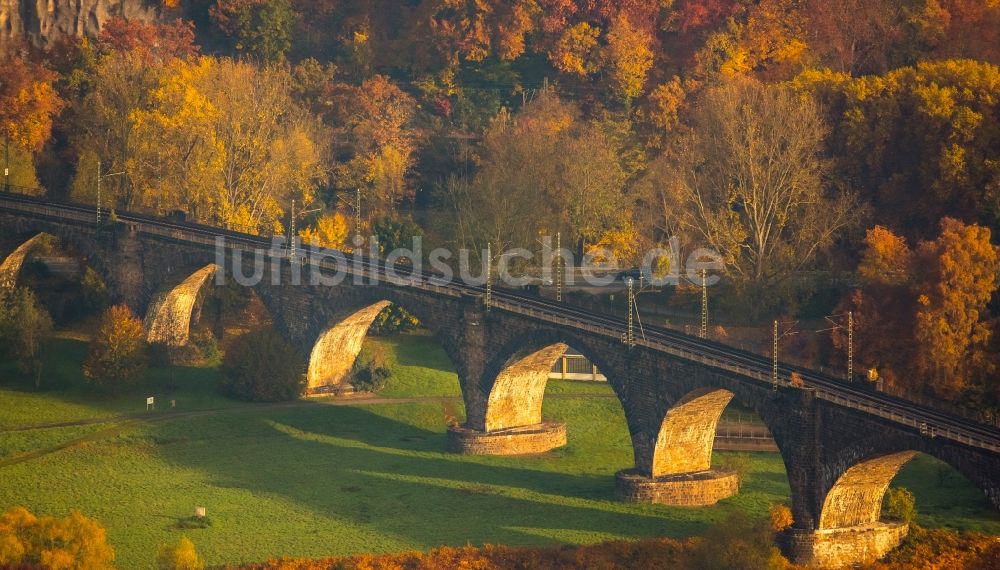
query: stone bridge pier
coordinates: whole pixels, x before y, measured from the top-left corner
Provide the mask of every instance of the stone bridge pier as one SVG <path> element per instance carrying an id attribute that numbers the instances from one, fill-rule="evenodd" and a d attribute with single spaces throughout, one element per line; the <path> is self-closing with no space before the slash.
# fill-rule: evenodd
<path id="1" fill-rule="evenodd" d="M 735 397 L 753 409 L 759 408 L 758 397 L 764 392 L 698 364 L 638 347 L 629 349 L 622 347 L 629 356 L 624 369 L 618 373 L 626 377 L 619 390 L 633 444 L 634 466 L 616 473 L 616 493 L 621 500 L 632 502 L 650 502 L 678 506 L 694 507 L 712 505 L 739 492 L 739 473 L 712 467 L 712 454 L 718 423 L 724 410 Z"/>
<path id="2" fill-rule="evenodd" d="M 567 350 L 567 344 L 557 342 L 540 348 L 522 349 L 511 355 L 504 354 L 490 362 L 476 380 L 462 389 L 466 394 L 466 423 L 462 426 L 449 426 L 448 439 L 451 452 L 469 454 L 508 455 L 542 453 L 566 445 L 566 429 L 563 423 L 542 420 L 542 404 L 549 373 L 557 359 Z"/>
<path id="3" fill-rule="evenodd" d="M 775 436 L 788 472 L 794 523 L 780 538 L 782 549 L 793 562 L 812 567 L 843 567 L 879 559 L 899 544 L 907 534 L 908 525 L 904 522 L 885 519 L 882 512 L 883 498 L 892 480 L 903 466 L 920 452 L 931 455 L 949 464 L 983 491 L 995 507 L 1000 505 L 1000 456 L 987 450 L 970 446 L 912 428 L 903 428 L 891 421 L 813 397 L 811 390 L 800 390 L 802 397 L 789 422 L 773 422 L 779 432 Z"/>

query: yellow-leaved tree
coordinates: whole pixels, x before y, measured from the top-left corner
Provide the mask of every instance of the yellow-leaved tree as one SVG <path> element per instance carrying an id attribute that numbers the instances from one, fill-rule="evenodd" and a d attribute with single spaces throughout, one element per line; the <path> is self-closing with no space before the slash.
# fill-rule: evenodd
<path id="1" fill-rule="evenodd" d="M 653 65 L 654 54 L 651 47 L 652 37 L 649 33 L 636 27 L 623 15 L 613 21 L 606 36 L 607 42 L 606 52 L 611 74 L 612 90 L 627 102 L 642 94 L 648 73 Z"/>
<path id="2" fill-rule="evenodd" d="M 991 231 L 985 227 L 946 218 L 941 221 L 941 233 L 936 241 L 921 243 L 917 254 L 923 269 L 923 283 L 918 290 L 915 337 L 919 347 L 918 367 L 935 395 L 953 398 L 971 383 L 976 375 L 993 373 L 996 365 L 988 359 L 986 350 L 991 331 L 985 319 L 987 305 L 997 289 L 997 276 L 1000 271 L 998 248 L 991 243 Z"/>
<path id="3" fill-rule="evenodd" d="M 183 535 L 175 546 L 162 546 L 157 557 L 157 566 L 159 570 L 202 570 L 205 566 L 203 561 L 197 552 L 195 546 L 191 540 Z"/>
<path id="4" fill-rule="evenodd" d="M 880 223 L 904 233 L 905 237 L 929 239 L 940 219 L 949 217 L 966 220 L 981 220 L 995 228 L 1000 220 L 1000 114 L 1000 66 L 968 60 L 924 61 L 912 67 L 900 67 L 880 76 L 853 77 L 848 74 L 812 70 L 801 73 L 793 83 L 796 89 L 816 96 L 833 129 L 826 139 L 835 167 L 833 175 L 862 190 L 862 198 L 876 210 Z"/>
<path id="5" fill-rule="evenodd" d="M 350 230 L 346 217 L 341 212 L 332 212 L 324 215 L 317 220 L 315 227 L 306 227 L 300 231 L 299 235 L 304 243 L 318 247 L 333 249 L 344 249 Z"/>
<path id="6" fill-rule="evenodd" d="M 151 95 L 149 110 L 137 110 L 130 115 L 138 141 L 136 161 L 147 186 L 148 205 L 160 210 L 183 209 L 196 220 L 250 233 L 280 232 L 282 215 L 293 199 L 300 204 L 311 202 L 316 187 L 325 181 L 326 136 L 319 120 L 292 100 L 290 70 L 280 66 L 260 67 L 245 62 L 205 57 L 194 60 L 174 60 L 166 69 Z"/>
<path id="7" fill-rule="evenodd" d="M 63 518 L 46 516 L 38 517 L 22 507 L 12 507 L 0 516 L 0 567 L 38 567 L 50 570 L 101 570 L 113 568 L 114 552 L 111 546 L 107 544 L 106 532 L 99 522 L 75 511 Z"/>
<path id="8" fill-rule="evenodd" d="M 593 262 L 602 263 L 614 261 L 621 267 L 630 267 L 636 265 L 640 260 L 640 247 L 642 243 L 642 238 L 634 224 L 627 222 L 620 227 L 607 230 L 603 232 L 597 242 L 587 246 L 587 253 L 592 256 Z"/>
<path id="9" fill-rule="evenodd" d="M 586 22 L 580 22 L 575 25 L 564 30 L 549 55 L 550 60 L 555 68 L 562 72 L 584 76 L 590 75 L 600 69 L 600 61 L 597 55 L 598 39 L 601 33 L 601 29 Z"/>

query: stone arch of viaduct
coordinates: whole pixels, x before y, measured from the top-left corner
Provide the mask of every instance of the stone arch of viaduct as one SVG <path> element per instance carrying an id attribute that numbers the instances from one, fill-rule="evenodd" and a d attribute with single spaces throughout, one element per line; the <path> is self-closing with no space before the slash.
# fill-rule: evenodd
<path id="1" fill-rule="evenodd" d="M 390 302 L 406 308 L 433 332 L 452 361 L 460 381 L 467 421 L 449 432 L 449 448 L 464 453 L 533 453 L 566 444 L 565 427 L 541 417 L 545 380 L 553 362 L 568 345 L 588 356 L 608 379 L 624 410 L 633 448 L 634 464 L 618 473 L 615 486 L 621 499 L 693 506 L 712 504 L 739 491 L 735 475 L 711 469 L 711 453 L 716 425 L 725 406 L 733 399 L 754 410 L 768 427 L 780 451 L 788 476 L 794 525 L 781 536 L 783 549 L 797 562 L 822 567 L 871 560 L 895 546 L 906 533 L 905 525 L 880 521 L 881 499 L 890 480 L 917 451 L 946 461 L 984 491 L 994 505 L 1000 505 L 1000 453 L 946 438 L 929 438 L 912 427 L 819 398 L 813 390 L 784 386 L 774 391 L 770 384 L 700 362 L 641 346 L 629 348 L 609 335 L 568 327 L 509 310 L 484 308 L 483 299 L 442 288 L 430 290 L 386 283 L 357 282 L 351 275 L 339 284 L 311 285 L 314 270 L 277 255 L 264 263 L 261 281 L 253 286 L 284 335 L 311 358 L 308 372 L 311 388 L 344 381 L 373 317 Z M 182 346 L 201 290 L 221 275 L 232 279 L 232 248 L 219 253 L 209 242 L 193 243 L 181 234 L 147 233 L 139 224 L 119 224 L 98 235 L 88 224 L 0 211 L 0 238 L 24 240 L 0 265 L 0 284 L 11 286 L 33 238 L 44 231 L 68 243 L 103 275 L 116 298 L 144 315 L 151 340 Z M 303 285 L 291 285 L 297 273 Z"/>

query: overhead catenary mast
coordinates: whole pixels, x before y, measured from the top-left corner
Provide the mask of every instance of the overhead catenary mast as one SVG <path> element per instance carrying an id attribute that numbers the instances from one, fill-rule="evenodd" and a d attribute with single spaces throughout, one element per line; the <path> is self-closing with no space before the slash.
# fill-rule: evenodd
<path id="1" fill-rule="evenodd" d="M 490 311 L 492 303 L 492 249 L 491 242 L 487 242 L 486 259 L 487 264 L 486 269 L 486 295 L 485 300 L 486 306 L 486 310 Z"/>
<path id="2" fill-rule="evenodd" d="M 563 259 L 561 253 L 561 232 L 557 232 L 556 241 L 556 277 L 555 275 L 556 283 L 556 301 L 562 301 L 562 294 L 564 271 Z"/>
<path id="3" fill-rule="evenodd" d="M 707 338 L 708 332 L 708 308 L 707 281 L 706 270 L 702 268 L 701 273 L 702 301 L 701 314 L 701 324 L 699 336 L 703 339 Z"/>

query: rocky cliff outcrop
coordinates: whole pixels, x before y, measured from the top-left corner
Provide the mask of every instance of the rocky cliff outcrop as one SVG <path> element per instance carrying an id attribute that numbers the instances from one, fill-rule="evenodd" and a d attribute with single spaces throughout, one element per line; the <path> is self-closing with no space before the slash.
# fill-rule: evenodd
<path id="1" fill-rule="evenodd" d="M 157 20 L 160 15 L 158 3 L 144 0 L 0 0 L 0 54 L 21 41 L 40 47 L 46 47 L 63 35 L 95 37 L 107 20 L 116 16 L 147 21 Z"/>

